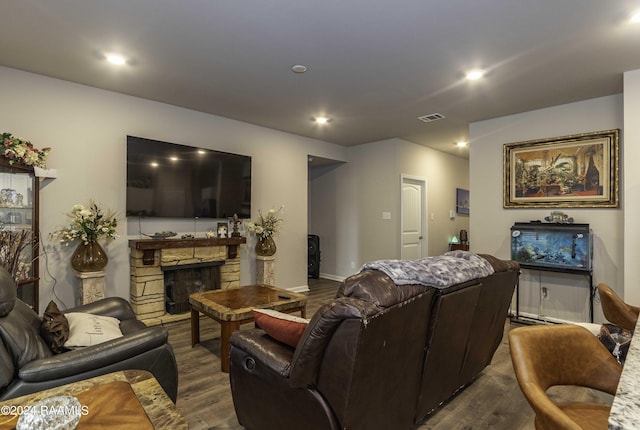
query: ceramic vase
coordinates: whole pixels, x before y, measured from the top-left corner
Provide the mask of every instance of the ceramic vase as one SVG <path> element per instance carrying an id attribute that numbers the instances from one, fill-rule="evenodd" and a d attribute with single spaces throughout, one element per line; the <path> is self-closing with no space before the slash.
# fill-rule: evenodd
<path id="1" fill-rule="evenodd" d="M 255 251 L 257 256 L 273 256 L 276 252 L 277 248 L 275 242 L 271 236 L 261 239 L 259 237 L 255 247 Z"/>
<path id="2" fill-rule="evenodd" d="M 102 271 L 108 262 L 108 258 L 104 250 L 98 242 L 93 241 L 86 244 L 83 242 L 80 243 L 74 252 L 71 259 L 71 264 L 74 269 L 79 272 L 89 272 Z"/>

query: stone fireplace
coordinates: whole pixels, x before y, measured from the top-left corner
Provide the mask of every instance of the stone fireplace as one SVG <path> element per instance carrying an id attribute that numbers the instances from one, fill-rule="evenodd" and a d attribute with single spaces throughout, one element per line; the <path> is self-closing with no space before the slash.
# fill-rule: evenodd
<path id="1" fill-rule="evenodd" d="M 167 295 L 165 275 L 181 268 L 188 269 L 209 267 L 213 268 L 204 275 L 195 275 L 201 277 L 210 278 L 213 271 L 213 287 L 208 289 L 237 287 L 240 283 L 240 262 L 238 250 L 239 246 L 247 242 L 245 237 L 233 237 L 229 238 L 168 239 L 150 240 L 130 240 L 130 301 L 133 309 L 139 319 L 147 323 L 160 322 L 163 318 L 168 316 L 166 300 Z M 171 290 L 169 295 L 170 301 L 175 302 L 176 295 L 180 295 L 180 301 L 184 304 L 184 294 L 188 294 L 188 290 L 179 292 Z M 188 313 L 188 306 L 181 304 L 170 308 Z"/>

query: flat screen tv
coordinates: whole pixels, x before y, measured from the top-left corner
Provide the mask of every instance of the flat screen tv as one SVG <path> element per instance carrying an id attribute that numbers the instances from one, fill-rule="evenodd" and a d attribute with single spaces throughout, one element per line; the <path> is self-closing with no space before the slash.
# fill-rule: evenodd
<path id="1" fill-rule="evenodd" d="M 202 218 L 227 218 L 236 214 L 241 218 L 249 218 L 251 214 L 251 157 L 131 136 L 127 136 L 127 170 L 126 213 L 127 217 Z"/>

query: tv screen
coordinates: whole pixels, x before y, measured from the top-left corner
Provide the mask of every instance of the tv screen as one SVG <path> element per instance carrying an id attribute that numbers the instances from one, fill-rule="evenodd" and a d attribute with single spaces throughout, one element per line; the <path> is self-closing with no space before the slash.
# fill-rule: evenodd
<path id="1" fill-rule="evenodd" d="M 241 218 L 249 218 L 251 214 L 251 157 L 130 136 L 127 136 L 127 170 L 126 215 L 133 217 L 202 218 L 227 218 L 236 214 Z"/>

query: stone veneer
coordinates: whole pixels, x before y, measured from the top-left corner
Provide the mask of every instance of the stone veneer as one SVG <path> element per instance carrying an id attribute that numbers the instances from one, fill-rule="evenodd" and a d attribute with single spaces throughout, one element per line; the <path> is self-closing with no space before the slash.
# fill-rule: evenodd
<path id="1" fill-rule="evenodd" d="M 240 286 L 240 260 L 237 247 L 241 244 L 246 243 L 246 238 L 240 237 L 215 239 L 175 239 L 153 240 L 130 240 L 130 303 L 138 318 L 142 320 L 162 317 L 166 314 L 165 307 L 165 288 L 163 267 L 225 261 L 220 267 L 220 283 L 221 289 Z"/>

